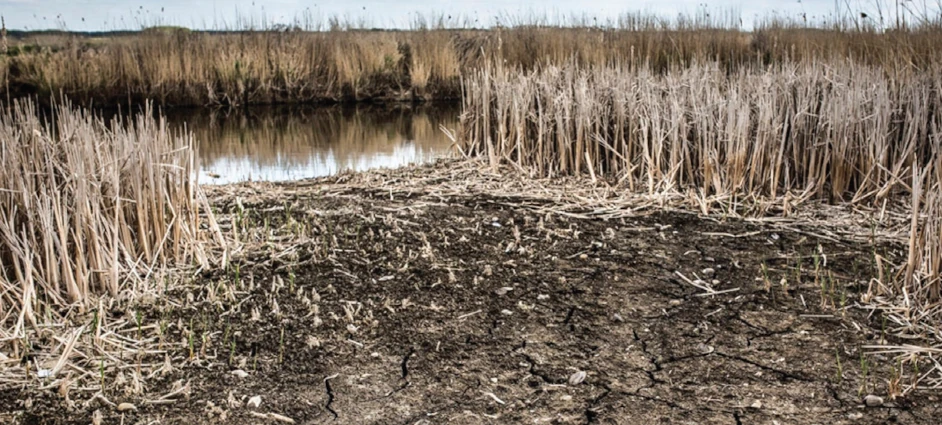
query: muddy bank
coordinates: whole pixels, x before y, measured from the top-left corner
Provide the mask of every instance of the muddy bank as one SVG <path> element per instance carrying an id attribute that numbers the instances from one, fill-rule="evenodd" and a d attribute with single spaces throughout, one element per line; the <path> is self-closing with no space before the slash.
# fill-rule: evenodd
<path id="1" fill-rule="evenodd" d="M 880 318 L 857 306 L 871 269 L 868 260 L 874 249 L 892 258 L 896 245 L 852 243 L 831 233 L 784 229 L 776 223 L 700 217 L 686 212 L 620 209 L 618 214 L 559 209 L 552 195 L 438 191 L 435 181 L 444 178 L 427 167 L 408 189 L 390 184 L 410 182 L 406 173 L 376 172 L 373 179 L 344 176 L 304 183 L 243 185 L 210 190 L 222 229 L 238 240 L 229 270 L 196 274 L 189 282 L 140 307 L 145 319 L 167 323 L 162 345 L 144 357 L 167 363 L 138 386 L 133 378 L 107 381 L 102 397 L 86 401 L 93 393 L 74 389 L 69 403 L 54 389 L 32 385 L 2 390 L 0 418 L 13 423 L 88 423 L 98 416 L 106 423 L 277 423 L 291 420 L 297 423 L 716 423 L 931 423 L 939 413 L 935 394 L 916 392 L 892 400 L 887 396 L 896 363 L 887 356 L 863 354 L 861 346 L 894 341 L 881 330 Z M 862 400 L 867 393 L 884 397 L 879 406 L 866 407 Z M 121 402 L 134 403 L 136 410 L 118 411 Z M 131 365 L 122 375 L 135 376 Z"/>

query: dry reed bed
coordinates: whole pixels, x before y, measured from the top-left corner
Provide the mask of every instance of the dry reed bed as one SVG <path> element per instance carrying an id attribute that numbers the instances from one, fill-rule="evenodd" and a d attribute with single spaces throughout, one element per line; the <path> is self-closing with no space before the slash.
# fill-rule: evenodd
<path id="1" fill-rule="evenodd" d="M 208 247 L 204 218 L 209 210 L 195 179 L 197 166 L 192 137 L 173 133 L 163 120 L 157 121 L 148 114 L 138 115 L 133 121 L 108 124 L 83 110 L 62 106 L 54 109 L 54 120 L 43 120 L 32 102 L 18 102 L 0 116 L 0 285 L 0 343 L 11 344 L 15 358 L 31 348 L 31 338 L 44 327 L 70 324 L 70 310 L 84 311 L 97 294 L 119 295 L 126 290 L 137 296 L 142 285 L 158 285 L 155 280 L 167 267 L 196 265 L 209 266 L 213 256 Z"/>
<path id="2" fill-rule="evenodd" d="M 457 139 L 466 153 L 487 158 L 492 167 L 505 162 L 540 176 L 586 175 L 634 192 L 688 197 L 703 214 L 746 211 L 751 214 L 791 214 L 794 205 L 814 199 L 876 209 L 875 218 L 886 205 L 907 204 L 910 213 L 908 257 L 887 276 L 881 271 L 866 299 L 888 310 L 902 333 L 942 342 L 942 307 L 939 288 L 942 265 L 942 75 L 941 69 L 893 74 L 883 68 L 847 61 L 822 63 L 788 63 L 763 70 L 745 69 L 730 73 L 714 61 L 663 74 L 620 66 L 589 69 L 574 65 L 525 72 L 509 68 L 481 71 L 465 81 L 464 110 Z M 877 258 L 878 262 L 889 265 L 889 259 Z"/>
<path id="3" fill-rule="evenodd" d="M 617 63 L 634 68 L 647 68 L 658 73 L 715 60 L 727 71 L 792 61 L 808 62 L 847 57 L 897 73 L 925 68 L 937 62 L 933 46 L 942 41 L 942 33 L 930 27 L 880 33 L 872 29 L 856 30 L 798 28 L 768 25 L 750 34 L 735 28 L 711 23 L 669 26 L 652 19 L 621 20 L 616 27 L 590 27 L 567 28 L 526 25 L 492 30 L 444 29 L 409 31 L 368 31 L 362 30 L 315 32 L 250 31 L 218 34 L 176 30 L 143 32 L 137 35 L 92 40 L 77 36 L 55 38 L 57 44 L 24 50 L 17 46 L 0 66 L 0 75 L 5 74 L 5 91 L 13 96 L 37 94 L 43 99 L 63 93 L 75 101 L 108 104 L 149 99 L 175 105 L 257 104 L 375 99 L 456 99 L 460 96 L 461 77 L 499 65 L 529 70 L 573 61 L 583 66 L 604 66 Z"/>

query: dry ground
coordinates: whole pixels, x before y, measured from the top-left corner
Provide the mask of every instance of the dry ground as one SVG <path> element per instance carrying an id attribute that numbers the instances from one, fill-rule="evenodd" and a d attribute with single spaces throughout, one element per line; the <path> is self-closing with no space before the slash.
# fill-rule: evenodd
<path id="1" fill-rule="evenodd" d="M 13 423 L 87 424 L 100 417 L 103 423 L 278 423 L 289 419 L 299 423 L 414 424 L 453 423 L 584 423 L 807 424 L 934 423 L 940 412 L 936 395 L 920 391 L 867 408 L 861 398 L 869 393 L 885 396 L 895 363 L 889 357 L 862 354 L 862 346 L 886 339 L 880 317 L 855 307 L 870 275 L 873 249 L 892 257 L 893 244 L 850 243 L 829 233 L 785 229 L 774 222 L 710 218 L 673 210 L 624 211 L 620 214 L 558 209 L 551 196 L 429 190 L 436 179 L 412 180 L 404 172 L 378 172 L 354 185 L 350 176 L 285 185 L 248 184 L 211 190 L 223 229 L 232 234 L 234 222 L 244 246 L 233 251 L 233 265 L 225 272 L 198 274 L 191 282 L 141 306 L 145 318 L 167 324 L 162 349 L 173 364 L 135 391 L 133 382 L 111 382 L 104 396 L 113 403 L 133 402 L 138 410 L 121 412 L 100 400 L 63 402 L 54 388 L 39 390 L 39 384 L 5 389 L 0 395 L 0 418 Z M 372 184 L 378 180 L 422 185 L 394 191 Z M 183 384 L 189 387 L 159 403 L 158 398 Z"/>

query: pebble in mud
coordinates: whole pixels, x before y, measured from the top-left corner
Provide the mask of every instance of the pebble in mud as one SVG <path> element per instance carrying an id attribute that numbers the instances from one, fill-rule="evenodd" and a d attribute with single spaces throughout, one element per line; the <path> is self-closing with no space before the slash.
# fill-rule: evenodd
<path id="1" fill-rule="evenodd" d="M 502 287 L 497 289 L 493 292 L 497 295 L 503 296 L 514 289 L 511 287 Z"/>
<path id="2" fill-rule="evenodd" d="M 574 386 L 579 384 L 583 382 L 585 379 L 587 375 L 585 371 L 577 371 L 570 376 L 568 382 L 569 384 Z"/>
<path id="3" fill-rule="evenodd" d="M 256 395 L 258 396 L 251 397 L 248 401 L 246 405 L 247 407 L 252 408 L 257 408 L 260 406 L 262 399 L 261 401 L 261 396 Z"/>
<path id="4" fill-rule="evenodd" d="M 700 353 L 705 354 L 710 354 L 714 352 L 715 351 L 714 347 L 711 346 L 703 343 L 699 343 L 696 348 Z"/>
<path id="5" fill-rule="evenodd" d="M 884 404 L 884 398 L 871 394 L 864 397 L 864 404 L 869 407 L 875 407 L 880 406 Z"/>

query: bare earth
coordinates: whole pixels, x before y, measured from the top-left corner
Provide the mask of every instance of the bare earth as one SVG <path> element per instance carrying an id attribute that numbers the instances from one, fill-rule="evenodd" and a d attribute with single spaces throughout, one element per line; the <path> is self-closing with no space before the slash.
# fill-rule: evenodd
<path id="1" fill-rule="evenodd" d="M 249 251 L 236 257 L 240 270 L 201 275 L 187 288 L 174 289 L 172 301 L 160 299 L 146 309 L 146 318 L 169 322 L 167 345 L 174 368 L 149 381 L 140 395 L 117 386 L 105 392 L 109 401 L 135 403 L 137 410 L 122 412 L 99 401 L 64 403 L 54 389 L 18 388 L 0 391 L 0 419 L 25 424 L 89 424 L 97 410 L 105 423 L 254 423 L 457 424 L 497 423 L 606 424 L 818 424 L 935 423 L 940 413 L 936 395 L 918 392 L 870 408 L 863 405 L 864 394 L 885 396 L 893 362 L 889 357 L 867 356 L 868 373 L 861 367 L 861 347 L 882 339 L 880 317 L 853 307 L 868 278 L 872 246 L 837 242 L 760 223 L 706 218 L 683 212 L 651 212 L 607 220 L 550 213 L 552 202 L 494 194 L 434 195 L 420 189 L 392 196 L 382 188 L 336 188 L 337 178 L 277 187 L 286 194 L 275 202 L 262 184 L 237 189 L 245 212 L 255 227 L 301 226 L 310 238 L 279 242 L 279 249 Z M 166 403 L 148 403 L 173 390 L 175 383 L 189 383 L 188 395 Z M 221 216 L 238 208 L 233 195 L 213 198 Z M 828 261 L 816 274 L 812 254 L 820 246 Z M 234 296 L 212 296 L 207 290 L 228 284 Z M 821 295 L 827 271 L 836 283 Z M 200 336 L 191 344 L 184 329 L 195 329 Z"/>

